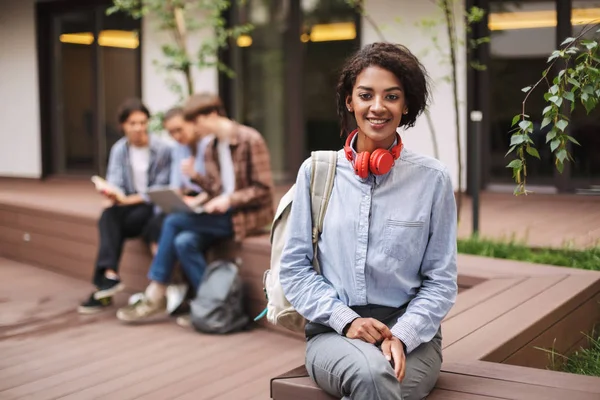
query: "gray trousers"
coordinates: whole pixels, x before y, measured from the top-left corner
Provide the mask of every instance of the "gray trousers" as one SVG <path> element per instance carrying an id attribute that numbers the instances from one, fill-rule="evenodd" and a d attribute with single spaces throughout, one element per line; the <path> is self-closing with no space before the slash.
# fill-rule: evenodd
<path id="1" fill-rule="evenodd" d="M 307 327 L 308 340 L 306 354 L 306 367 L 309 374 L 316 384 L 328 393 L 338 398 L 357 400 L 419 400 L 425 398 L 433 388 L 438 378 L 442 364 L 441 331 L 429 342 L 421 345 L 406 356 L 406 372 L 403 381 L 399 382 L 390 363 L 386 360 L 379 347 L 357 339 L 350 339 L 331 331 L 316 333 L 323 328 L 316 328 L 314 323 Z M 404 309 L 391 313 L 389 307 L 366 306 L 353 308 L 360 316 L 376 318 L 391 327 Z M 309 331 L 317 334 L 310 336 Z"/>

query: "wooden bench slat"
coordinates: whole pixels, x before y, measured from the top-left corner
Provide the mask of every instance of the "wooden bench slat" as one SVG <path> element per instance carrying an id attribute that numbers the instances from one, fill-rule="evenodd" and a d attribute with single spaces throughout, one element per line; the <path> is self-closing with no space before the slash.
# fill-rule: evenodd
<path id="1" fill-rule="evenodd" d="M 504 291 L 503 291 L 471 308 L 470 313 L 463 313 L 447 321 L 443 322 L 442 328 L 444 349 L 452 346 L 456 343 L 472 335 L 472 333 L 501 317 L 530 299 L 568 277 L 564 275 L 554 275 L 532 278 L 528 278 Z M 471 347 L 469 352 L 460 354 L 463 359 L 467 355 L 472 357 L 480 351 Z M 473 342 L 469 339 L 470 346 Z M 498 335 L 498 332 L 492 334 Z"/>
<path id="2" fill-rule="evenodd" d="M 515 382 L 508 381 L 501 379 L 495 379 L 476 376 L 465 375 L 454 373 L 442 372 L 435 387 L 443 389 L 485 395 L 495 397 L 505 397 L 516 400 L 563 400 L 567 399 L 572 400 L 598 400 L 597 394 L 588 393 L 570 389 L 566 389 Z"/>
<path id="3" fill-rule="evenodd" d="M 484 361 L 465 361 L 463 362 L 454 362 L 444 363 L 442 367 L 443 371 L 459 374 L 477 377 L 483 377 L 527 384 L 543 386 L 568 390 L 573 390 L 597 394 L 600 394 L 600 378 L 562 372 L 533 368 L 510 365 Z"/>
<path id="4" fill-rule="evenodd" d="M 466 354 L 471 359 L 484 359 L 490 361 L 496 361 L 503 360 L 537 336 L 542 331 L 546 329 L 556 320 L 561 318 L 591 296 L 600 291 L 600 281 L 598 276 L 595 280 L 587 276 L 573 275 L 564 279 L 560 276 L 559 282 L 521 304 L 510 312 L 505 313 L 464 337 L 460 340 L 445 347 L 444 354 L 448 361 L 464 360 Z M 557 275 L 548 277 L 530 278 L 536 280 L 557 278 Z M 458 320 L 460 318 L 454 318 L 450 323 Z M 502 340 L 497 340 L 500 334 Z"/>
<path id="5" fill-rule="evenodd" d="M 457 299 L 456 303 L 445 318 L 445 322 L 465 312 L 499 294 L 509 289 L 525 280 L 527 278 L 498 278 L 485 281 L 463 292 Z"/>

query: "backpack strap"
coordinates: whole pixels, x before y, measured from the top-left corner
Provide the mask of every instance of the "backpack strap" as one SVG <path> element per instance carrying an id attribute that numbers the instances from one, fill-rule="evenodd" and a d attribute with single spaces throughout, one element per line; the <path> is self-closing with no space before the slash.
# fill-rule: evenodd
<path id="1" fill-rule="evenodd" d="M 333 187 L 337 162 L 337 151 L 316 151 L 311 154 L 312 167 L 311 170 L 311 184 L 310 188 L 311 196 L 312 224 L 312 239 L 314 252 L 313 259 L 313 266 L 316 272 L 320 274 L 320 266 L 318 265 L 317 252 L 318 241 L 323 229 L 323 223 L 326 211 Z"/>

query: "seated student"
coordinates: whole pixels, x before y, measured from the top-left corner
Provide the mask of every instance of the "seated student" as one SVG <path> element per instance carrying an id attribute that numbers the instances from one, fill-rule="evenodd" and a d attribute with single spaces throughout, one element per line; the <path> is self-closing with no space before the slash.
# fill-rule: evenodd
<path id="1" fill-rule="evenodd" d="M 144 104 L 138 99 L 129 99 L 122 104 L 118 113 L 118 121 L 125 135 L 111 147 L 107 171 L 107 181 L 122 191 L 127 196 L 120 201 L 114 193 L 106 192 L 101 193 L 107 198 L 107 206 L 103 211 L 98 223 L 100 240 L 93 281 L 96 289 L 78 309 L 79 313 L 86 314 L 97 312 L 112 304 L 112 296 L 123 288 L 117 271 L 124 242 L 127 238 L 141 236 L 148 228 L 148 224 L 155 214 L 153 205 L 149 202 L 145 193 L 151 188 L 168 187 L 171 164 L 171 147 L 164 141 L 148 134 L 147 127 L 150 113 Z"/>
<path id="2" fill-rule="evenodd" d="M 208 136 L 201 138 L 195 132 L 194 123 L 184 120 L 183 108 L 179 107 L 174 107 L 166 112 L 163 118 L 163 127 L 176 142 L 172 150 L 171 157 L 171 172 L 169 182 L 169 186 L 173 189 L 188 197 L 188 201 L 202 192 L 202 188 L 191 180 L 187 173 L 188 169 L 199 173 L 204 173 L 204 155 L 206 147 L 212 136 Z M 145 240 L 150 243 L 153 255 L 155 255 L 158 247 L 158 241 L 165 215 L 164 213 L 160 213 L 150 221 L 149 226 L 145 234 Z M 188 165 L 193 165 L 192 169 L 188 168 Z"/>
<path id="3" fill-rule="evenodd" d="M 439 375 L 442 361 L 441 322 L 455 302 L 457 291 L 456 240 L 457 215 L 452 183 L 447 169 L 438 161 L 404 148 L 397 127 L 413 127 L 417 117 L 426 107 L 428 96 L 427 74 L 418 59 L 405 47 L 388 43 L 374 43 L 366 46 L 351 57 L 343 69 L 337 87 L 337 107 L 343 135 L 347 136 L 345 149 L 339 151 L 334 184 L 316 254 L 313 249 L 312 236 L 310 187 L 311 163 L 307 160 L 298 173 L 295 195 L 288 222 L 286 243 L 282 251 L 280 281 L 286 297 L 295 309 L 309 321 L 305 329 L 307 339 L 305 363 L 309 374 L 320 387 L 338 399 L 423 399 L 431 391 Z M 313 257 L 318 257 L 322 275 L 317 275 L 312 266 Z M 349 133 L 347 128 L 352 117 L 359 128 Z"/>
<path id="4" fill-rule="evenodd" d="M 166 308 L 165 291 L 171 277 L 175 263 L 179 261 L 194 291 L 198 290 L 206 265 L 204 253 L 216 239 L 232 237 L 237 241 L 271 224 L 274 212 L 272 195 L 273 185 L 269 152 L 262 136 L 254 129 L 239 124 L 226 117 L 220 98 L 211 94 L 199 94 L 191 97 L 184 106 L 185 118 L 195 123 L 196 131 L 202 138 L 213 133 L 215 138 L 206 149 L 205 162 L 206 174 L 187 170 L 192 180 L 201 186 L 204 191 L 201 195 L 206 199 L 203 213 L 178 213 L 169 215 L 165 220 L 159 242 L 159 248 L 148 275 L 151 282 L 147 289 L 143 300 L 133 305 L 119 309 L 117 316 L 122 321 L 140 321 L 164 312 Z"/>

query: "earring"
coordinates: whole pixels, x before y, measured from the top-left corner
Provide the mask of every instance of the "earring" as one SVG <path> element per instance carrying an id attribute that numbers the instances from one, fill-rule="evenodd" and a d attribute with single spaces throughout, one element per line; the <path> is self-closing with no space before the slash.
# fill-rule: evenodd
<path id="1" fill-rule="evenodd" d="M 403 114 L 406 115 L 408 112 L 408 110 L 405 110 Z"/>
<path id="2" fill-rule="evenodd" d="M 352 112 L 352 110 L 349 106 L 348 108 L 348 111 L 351 112 Z"/>

